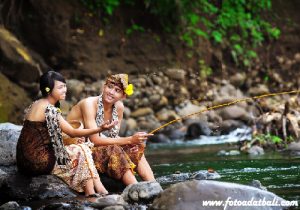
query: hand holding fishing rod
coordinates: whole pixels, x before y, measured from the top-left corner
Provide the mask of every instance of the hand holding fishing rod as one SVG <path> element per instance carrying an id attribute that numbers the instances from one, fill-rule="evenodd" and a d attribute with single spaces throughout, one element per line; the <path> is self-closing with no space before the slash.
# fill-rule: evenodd
<path id="1" fill-rule="evenodd" d="M 142 143 L 146 141 L 148 137 L 153 135 L 155 134 L 151 134 L 144 132 L 139 132 L 135 133 L 132 137 L 131 135 L 131 143 L 136 144 Z"/>

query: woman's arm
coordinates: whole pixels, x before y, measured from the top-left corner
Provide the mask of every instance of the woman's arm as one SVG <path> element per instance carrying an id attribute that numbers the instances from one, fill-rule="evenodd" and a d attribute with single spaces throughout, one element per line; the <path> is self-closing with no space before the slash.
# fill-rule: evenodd
<path id="1" fill-rule="evenodd" d="M 75 129 L 61 116 L 59 116 L 59 125 L 64 133 L 65 133 L 71 137 L 84 137 L 88 136 L 92 134 L 98 133 L 104 130 L 109 129 L 115 125 L 112 123 L 105 123 L 99 127 L 97 127 L 90 129 Z"/>

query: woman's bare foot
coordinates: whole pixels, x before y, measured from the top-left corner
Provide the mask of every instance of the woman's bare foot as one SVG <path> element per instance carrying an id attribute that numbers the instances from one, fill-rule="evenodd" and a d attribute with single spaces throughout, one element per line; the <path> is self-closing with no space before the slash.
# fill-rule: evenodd
<path id="1" fill-rule="evenodd" d="M 86 181 L 84 189 L 85 193 L 85 195 L 86 197 L 90 195 L 95 194 L 94 185 L 93 181 L 94 180 L 90 179 Z"/>
<path id="2" fill-rule="evenodd" d="M 108 193 L 108 192 L 104 186 L 103 185 L 101 181 L 100 182 L 100 178 L 96 178 L 98 179 L 94 179 L 94 184 L 96 192 L 100 194 L 101 195 L 107 195 Z"/>

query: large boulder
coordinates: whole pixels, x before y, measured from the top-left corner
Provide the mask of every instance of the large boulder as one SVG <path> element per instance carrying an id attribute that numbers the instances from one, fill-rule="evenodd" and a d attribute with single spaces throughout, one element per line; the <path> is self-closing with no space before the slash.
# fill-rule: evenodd
<path id="1" fill-rule="evenodd" d="M 0 53 L 1 61 L 5 64 L 5 68 L 1 70 L 6 76 L 13 80 L 18 84 L 23 87 L 28 89 L 37 94 L 38 88 L 37 82 L 42 72 L 41 68 L 46 70 L 47 66 L 42 58 L 36 53 L 32 50 L 24 46 L 16 36 L 12 33 L 2 26 L 0 26 Z"/>
<path id="2" fill-rule="evenodd" d="M 0 165 L 11 165 L 16 163 L 16 147 L 17 143 L 22 127 L 23 126 L 19 126 L 9 123 L 3 123 L 1 124 L 0 125 Z"/>
<path id="3" fill-rule="evenodd" d="M 27 177 L 22 175 L 18 173 L 14 173 L 12 174 L 8 173 L 3 176 L 6 176 L 4 182 L 0 188 L 0 197 L 5 198 L 9 200 L 15 199 L 20 200 L 32 200 L 52 198 L 70 198 L 78 196 L 74 192 L 60 179 L 53 175 L 43 175 L 35 177 Z"/>
<path id="4" fill-rule="evenodd" d="M 152 210 L 157 209 L 162 210 L 166 209 L 179 210 L 185 210 L 196 209 L 200 210 L 209 208 L 217 210 L 218 209 L 232 209 L 232 210 L 245 208 L 245 206 L 238 205 L 234 205 L 234 202 L 256 202 L 256 203 L 264 201 L 270 203 L 274 202 L 275 199 L 278 203 L 286 201 L 285 200 L 272 193 L 267 191 L 261 190 L 257 188 L 239 184 L 204 180 L 199 181 L 196 180 L 192 181 L 184 182 L 175 184 L 163 191 L 153 202 L 151 208 Z M 254 210 L 259 208 L 260 210 L 279 209 L 283 208 L 279 206 L 273 206 L 261 205 L 259 206 L 247 206 L 247 209 L 252 209 Z M 203 204 L 208 201 L 217 201 L 221 202 L 221 204 L 208 207 L 208 205 Z"/>
<path id="5" fill-rule="evenodd" d="M 27 93 L 20 87 L 12 82 L 5 76 L 1 73 L 0 74 L 0 123 L 2 122 L 6 122 L 21 123 L 24 111 L 25 108 L 29 105 L 31 101 L 27 95 Z"/>

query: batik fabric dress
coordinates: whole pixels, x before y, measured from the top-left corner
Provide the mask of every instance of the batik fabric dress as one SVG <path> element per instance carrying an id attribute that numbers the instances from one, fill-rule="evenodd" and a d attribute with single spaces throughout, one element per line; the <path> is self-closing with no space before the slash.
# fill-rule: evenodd
<path id="1" fill-rule="evenodd" d="M 59 121 L 60 113 L 57 108 L 50 104 L 46 107 L 45 114 L 45 122 L 31 121 L 27 120 L 25 114 L 25 119 L 17 145 L 17 166 L 20 173 L 29 176 L 33 176 L 47 174 L 52 174 L 57 176 L 69 185 L 70 188 L 79 192 L 83 192 L 87 180 L 99 177 L 92 158 L 91 149 L 85 144 L 77 144 L 79 145 L 72 144 L 65 147 L 62 140 L 62 132 L 59 126 Z M 27 109 L 27 113 L 31 111 L 31 106 Z"/>
<path id="2" fill-rule="evenodd" d="M 138 164 L 141 158 L 144 153 L 145 145 L 143 144 L 130 144 L 128 145 L 116 145 L 96 146 L 92 148 L 92 153 L 95 165 L 99 173 L 106 173 L 111 177 L 120 180 L 128 169 L 134 171 L 134 170 Z M 104 123 L 104 108 L 102 100 L 102 95 L 100 95 L 98 99 L 97 106 L 98 106 L 96 116 L 96 121 L 97 127 Z M 112 128 L 99 134 L 104 137 L 116 138 L 118 137 L 119 129 L 118 124 Z M 113 106 L 112 117 L 114 121 L 118 120 L 118 115 L 117 110 L 115 106 Z"/>

